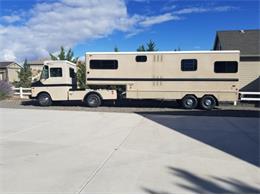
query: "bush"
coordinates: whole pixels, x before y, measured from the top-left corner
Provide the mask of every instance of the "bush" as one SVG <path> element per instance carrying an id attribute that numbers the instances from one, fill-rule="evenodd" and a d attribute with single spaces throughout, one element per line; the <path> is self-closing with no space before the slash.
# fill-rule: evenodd
<path id="1" fill-rule="evenodd" d="M 5 81 L 0 80 L 0 100 L 4 99 L 13 95 L 12 85 L 9 83 Z"/>

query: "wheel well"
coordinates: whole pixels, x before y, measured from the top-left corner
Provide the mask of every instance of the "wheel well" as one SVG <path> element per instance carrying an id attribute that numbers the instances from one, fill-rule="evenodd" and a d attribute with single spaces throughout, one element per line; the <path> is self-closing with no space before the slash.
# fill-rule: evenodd
<path id="1" fill-rule="evenodd" d="M 38 93 L 36 97 L 36 98 L 40 97 L 38 96 L 42 94 L 47 94 L 51 97 L 49 93 L 44 91 L 39 93 Z"/>
<path id="2" fill-rule="evenodd" d="M 210 96 L 214 98 L 216 102 L 217 107 L 219 105 L 219 101 L 218 100 L 214 95 L 210 94 L 205 94 L 202 98 L 206 96 Z"/>
<path id="3" fill-rule="evenodd" d="M 84 96 L 83 101 L 85 101 L 88 96 L 92 94 L 95 94 L 99 96 L 101 100 L 103 100 L 102 96 L 97 92 L 89 92 Z"/>
<path id="4" fill-rule="evenodd" d="M 182 99 L 188 96 L 192 96 L 196 98 L 197 99 L 198 99 L 196 95 L 192 94 L 186 94 L 180 99 Z"/>

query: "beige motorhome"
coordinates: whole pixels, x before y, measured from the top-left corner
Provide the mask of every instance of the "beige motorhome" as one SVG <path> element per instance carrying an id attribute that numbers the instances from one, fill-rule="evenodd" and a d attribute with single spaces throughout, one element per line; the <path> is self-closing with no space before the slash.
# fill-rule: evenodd
<path id="1" fill-rule="evenodd" d="M 215 107 L 219 101 L 237 101 L 238 97 L 238 91 L 239 73 L 238 69 L 239 63 L 239 51 L 209 51 L 183 52 L 118 52 L 86 53 L 86 83 L 90 89 L 83 91 L 78 91 L 69 74 L 69 70 L 65 70 L 67 73 L 61 76 L 62 83 L 70 84 L 70 86 L 56 87 L 57 81 L 53 80 L 51 74 L 51 67 L 53 62 L 49 62 L 49 78 L 42 77 L 41 82 L 50 85 L 40 88 L 34 85 L 33 93 L 33 97 L 38 98 L 41 105 L 39 94 L 46 92 L 51 100 L 82 100 L 92 107 L 100 105 L 103 99 L 107 99 L 114 100 L 118 98 L 137 99 L 153 99 L 178 100 L 184 108 L 191 109 L 195 108 L 199 106 L 204 109 L 209 110 Z M 56 62 L 61 64 L 66 62 Z"/>

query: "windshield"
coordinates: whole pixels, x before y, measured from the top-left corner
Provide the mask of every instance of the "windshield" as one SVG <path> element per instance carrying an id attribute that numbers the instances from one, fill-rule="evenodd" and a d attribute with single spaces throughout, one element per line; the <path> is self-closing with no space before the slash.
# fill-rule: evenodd
<path id="1" fill-rule="evenodd" d="M 48 79 L 49 77 L 49 67 L 48 66 L 44 66 L 42 71 L 40 79 Z"/>

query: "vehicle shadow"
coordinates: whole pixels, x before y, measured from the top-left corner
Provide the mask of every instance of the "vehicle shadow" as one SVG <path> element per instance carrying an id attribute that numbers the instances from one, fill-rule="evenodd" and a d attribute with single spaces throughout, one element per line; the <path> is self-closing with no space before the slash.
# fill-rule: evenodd
<path id="1" fill-rule="evenodd" d="M 254 165 L 260 167 L 260 135 L 260 128 L 259 111 L 225 110 L 217 110 L 209 112 L 203 111 L 193 111 L 185 112 L 187 111 L 157 112 L 136 112 L 146 118 L 161 125 L 197 140 L 238 158 Z"/>
<path id="2" fill-rule="evenodd" d="M 185 184 L 181 183 L 175 183 L 173 184 L 177 186 L 192 192 L 193 193 L 201 193 L 199 194 L 205 193 L 230 194 L 238 194 L 242 193 L 251 194 L 256 194 L 260 193 L 260 189 L 252 186 L 251 185 L 241 181 L 233 178 L 229 178 L 225 179 L 217 177 L 211 176 L 211 180 L 196 175 L 188 171 L 170 166 L 171 167 L 167 167 L 167 171 L 175 177 L 179 177 L 182 178 L 185 182 Z M 141 187 L 146 193 L 155 194 L 164 194 L 177 193 L 175 192 L 159 191 L 145 187 Z"/>
<path id="3" fill-rule="evenodd" d="M 134 107 L 143 108 L 168 108 L 181 109 L 180 105 L 177 103 L 173 101 L 169 101 L 149 100 L 118 100 L 116 101 L 103 101 L 102 107 L 112 107 L 131 108 L 136 108 Z M 56 101 L 58 102 L 53 102 L 53 106 L 68 106 L 86 107 L 84 103 L 81 101 Z M 26 100 L 21 102 L 21 104 L 25 106 L 39 106 L 39 104 L 34 100 Z"/>

